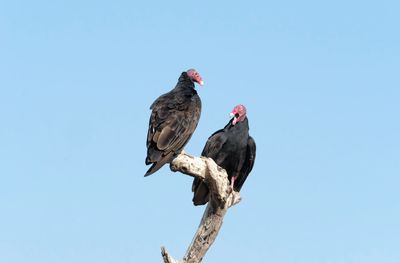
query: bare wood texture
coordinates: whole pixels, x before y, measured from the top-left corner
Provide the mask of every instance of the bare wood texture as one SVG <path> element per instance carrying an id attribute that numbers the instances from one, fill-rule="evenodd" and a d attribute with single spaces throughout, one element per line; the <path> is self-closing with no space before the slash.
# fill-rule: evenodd
<path id="1" fill-rule="evenodd" d="M 183 152 L 171 162 L 170 167 L 172 171 L 176 172 L 178 171 L 185 174 L 203 179 L 210 189 L 210 200 L 207 205 L 199 226 L 192 241 L 182 261 L 177 261 L 170 256 L 164 247 L 162 247 L 162 255 L 165 263 L 197 263 L 201 262 L 206 253 L 215 240 L 223 223 L 223 219 L 229 207 L 230 207 L 240 202 L 240 197 L 239 193 L 232 190 L 225 170 L 218 166 L 211 158 L 201 157 L 194 157 Z"/>

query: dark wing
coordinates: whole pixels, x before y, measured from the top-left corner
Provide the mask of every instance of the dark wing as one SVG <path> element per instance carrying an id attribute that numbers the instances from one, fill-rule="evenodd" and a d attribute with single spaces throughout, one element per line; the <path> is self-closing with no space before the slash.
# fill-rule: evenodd
<path id="1" fill-rule="evenodd" d="M 222 154 L 220 151 L 227 139 L 227 137 L 223 129 L 216 132 L 209 137 L 203 150 L 201 156 L 209 157 L 216 161 L 218 156 L 218 160 Z M 195 178 L 192 185 L 192 190 L 194 193 L 193 201 L 194 205 L 202 205 L 208 202 L 209 198 L 209 190 L 207 186 L 204 181 L 198 178 Z"/>
<path id="2" fill-rule="evenodd" d="M 246 158 L 241 170 L 238 176 L 235 181 L 235 190 L 240 191 L 240 190 L 248 176 L 252 169 L 253 168 L 256 156 L 256 145 L 254 140 L 250 135 L 248 138 L 246 154 Z"/>
<path id="3" fill-rule="evenodd" d="M 215 158 L 215 157 L 219 152 L 226 141 L 227 137 L 224 129 L 220 129 L 212 134 L 208 139 L 205 145 L 201 154 L 201 156 L 209 157 L 213 159 Z"/>
<path id="4" fill-rule="evenodd" d="M 148 153 L 147 153 L 146 164 L 154 163 L 153 164 L 144 176 L 147 176 L 153 173 L 166 163 L 172 160 L 173 156 L 181 151 L 192 135 L 199 121 L 201 109 L 201 103 L 199 98 L 197 95 L 193 96 L 192 101 L 189 101 L 172 93 L 167 93 L 155 101 L 151 107 L 152 111 L 149 123 L 147 142 Z"/>

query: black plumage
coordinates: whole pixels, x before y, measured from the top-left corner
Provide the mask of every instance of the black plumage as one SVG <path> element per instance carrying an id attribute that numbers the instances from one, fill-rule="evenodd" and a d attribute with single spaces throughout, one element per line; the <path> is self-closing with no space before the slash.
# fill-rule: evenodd
<path id="1" fill-rule="evenodd" d="M 179 154 L 191 137 L 198 123 L 201 112 L 201 101 L 195 89 L 194 82 L 198 82 L 201 86 L 203 83 L 201 77 L 195 70 L 191 69 L 181 74 L 177 84 L 174 89 L 156 99 L 150 107 L 152 111 L 149 122 L 147 138 L 147 156 L 145 161 L 146 165 L 152 164 L 144 176 L 147 176 L 155 172 L 159 169 L 166 163 L 170 162 L 177 154 Z"/>
<path id="2" fill-rule="evenodd" d="M 238 105 L 232 112 L 234 116 L 224 128 L 216 132 L 209 137 L 202 153 L 203 156 L 212 158 L 219 166 L 225 169 L 228 175 L 228 178 L 235 191 L 239 192 L 253 167 L 256 155 L 256 145 L 254 139 L 249 134 L 248 118 L 246 116 L 246 110 L 243 105 Z M 202 180 L 195 178 L 193 183 L 192 190 L 194 192 L 193 203 L 196 205 L 202 205 L 208 202 L 209 198 L 209 191 L 207 186 Z"/>

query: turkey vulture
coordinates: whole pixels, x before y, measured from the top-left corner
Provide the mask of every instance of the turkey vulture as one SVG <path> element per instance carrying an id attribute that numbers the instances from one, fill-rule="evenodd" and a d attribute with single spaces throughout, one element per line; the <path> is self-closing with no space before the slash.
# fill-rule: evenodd
<path id="1" fill-rule="evenodd" d="M 170 162 L 178 154 L 179 154 L 192 135 L 199 121 L 201 110 L 201 101 L 195 89 L 194 81 L 203 86 L 203 80 L 199 73 L 193 69 L 189 69 L 188 71 L 182 72 L 174 89 L 167 93 L 157 98 L 150 107 L 152 111 L 149 122 L 147 138 L 147 156 L 145 161 L 146 165 L 152 164 L 144 176 L 147 176 L 155 172 L 159 169 L 166 163 Z"/>
<path id="2" fill-rule="evenodd" d="M 202 152 L 202 156 L 209 157 L 213 159 L 218 165 L 226 170 L 231 185 L 235 191 L 240 191 L 240 190 L 253 167 L 256 154 L 256 145 L 254 140 L 249 134 L 248 118 L 246 116 L 246 108 L 242 105 L 237 105 L 231 113 L 231 117 L 233 117 L 223 129 L 217 131 L 209 137 Z M 193 183 L 192 190 L 194 193 L 193 201 L 194 205 L 202 205 L 208 202 L 209 198 L 209 191 L 207 186 L 201 179 L 195 178 Z"/>

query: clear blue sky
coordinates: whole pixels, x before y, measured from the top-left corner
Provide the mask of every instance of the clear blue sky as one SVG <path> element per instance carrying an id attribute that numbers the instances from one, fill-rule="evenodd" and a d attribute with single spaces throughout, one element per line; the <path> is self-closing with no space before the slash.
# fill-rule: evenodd
<path id="1" fill-rule="evenodd" d="M 228 212 L 221 233 L 203 262 L 346 263 L 400 263 L 400 32 L 399 1 L 393 1 L 168 1 L 14 1 L 0 1 L 0 263 L 116 263 L 161 262 L 160 246 L 164 244 L 174 257 L 181 258 L 192 238 L 204 208 L 191 206 L 191 178 L 170 172 L 168 167 L 145 179 L 145 144 L 150 104 L 161 94 L 171 89 L 182 71 L 194 66 L 201 74 L 206 83 L 198 89 L 204 108 L 199 125 L 186 149 L 188 153 L 199 155 L 209 134 L 225 125 L 233 105 L 240 103 L 247 105 L 252 135 L 258 147 L 256 164 L 242 191 L 243 201 Z"/>

